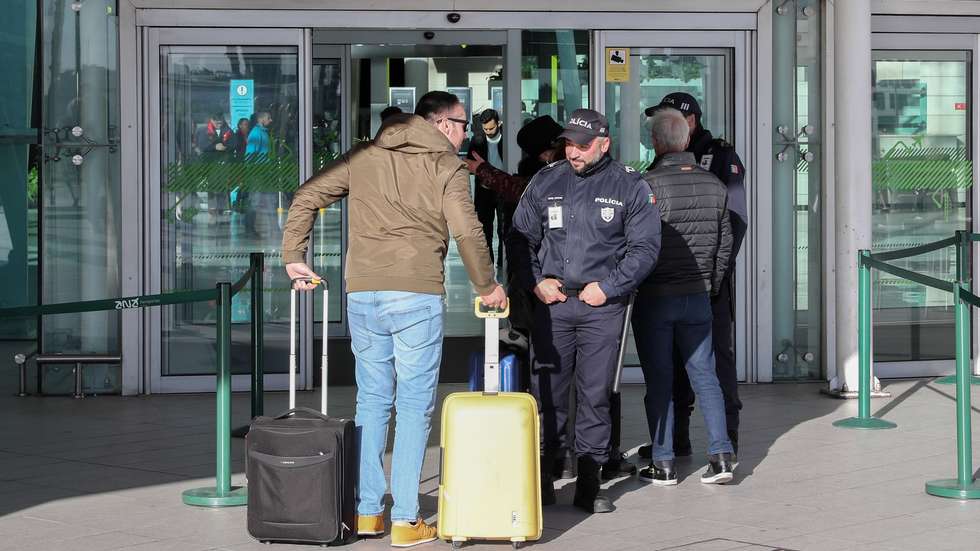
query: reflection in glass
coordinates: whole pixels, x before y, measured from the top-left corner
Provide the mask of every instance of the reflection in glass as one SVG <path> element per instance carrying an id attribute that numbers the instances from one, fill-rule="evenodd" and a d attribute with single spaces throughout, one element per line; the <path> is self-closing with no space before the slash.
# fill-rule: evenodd
<path id="1" fill-rule="evenodd" d="M 610 121 L 610 133 L 613 138 L 612 153 L 613 157 L 640 170 L 645 170 L 654 159 L 649 120 L 643 112 L 646 108 L 660 103 L 664 96 L 673 92 L 687 92 L 697 99 L 702 109 L 702 124 L 717 137 L 730 139 L 728 119 L 731 115 L 727 109 L 729 80 L 728 73 L 729 62 L 725 54 L 703 55 L 678 55 L 658 48 L 655 54 L 642 54 L 636 49 L 631 54 L 629 82 L 610 82 L 606 84 L 606 102 L 612 113 L 607 115 Z"/>
<path id="2" fill-rule="evenodd" d="M 161 48 L 161 237 L 162 291 L 209 288 L 217 281 L 237 281 L 249 266 L 249 252 L 266 252 L 266 286 L 264 299 L 267 341 L 283 341 L 284 323 L 288 321 L 288 287 L 279 276 L 282 269 L 280 253 L 281 233 L 291 195 L 299 185 L 298 142 L 298 56 L 294 47 L 165 46 Z M 213 335 L 216 312 L 214 303 L 196 303 L 163 308 L 163 375 L 212 374 L 215 366 Z M 232 300 L 232 323 L 248 323 L 250 304 L 248 288 Z M 266 372 L 284 371 L 285 354 L 275 354 L 266 360 Z M 234 347 L 233 372 L 248 372 L 248 361 L 234 361 L 243 350 Z"/>
<path id="3" fill-rule="evenodd" d="M 339 59 L 314 60 L 312 77 L 313 155 L 313 173 L 317 172 L 339 156 L 342 149 L 342 67 Z M 343 319 L 342 302 L 342 269 L 341 254 L 344 249 L 342 225 L 343 219 L 343 201 L 320 210 L 314 224 L 311 246 L 313 250 L 313 270 L 329 282 L 330 289 L 329 322 L 339 322 Z M 322 321 L 322 308 L 316 307 L 314 311 L 315 321 Z"/>
<path id="4" fill-rule="evenodd" d="M 924 244 L 951 236 L 956 230 L 970 229 L 970 193 L 973 183 L 969 126 L 970 55 L 967 51 L 929 52 L 876 51 L 873 55 L 873 103 L 872 232 L 874 253 Z M 873 282 L 875 360 L 880 361 L 930 360 L 951 358 L 954 347 L 952 299 L 949 293 L 935 290 L 876 271 Z M 955 254 L 952 247 L 936 252 L 896 261 L 895 265 L 950 282 L 955 279 Z"/>
<path id="5" fill-rule="evenodd" d="M 501 46 L 379 45 L 354 45 L 352 49 L 352 125 L 355 141 L 371 139 L 380 127 L 382 110 L 394 105 L 406 112 L 413 112 L 415 102 L 430 90 L 448 90 L 461 98 L 471 120 L 488 108 L 497 108 L 502 117 L 506 118 L 501 103 L 503 87 L 503 50 Z M 470 336 L 483 334 L 483 323 L 472 315 L 473 290 L 466 270 L 459 256 L 455 241 L 450 239 L 445 265 L 446 309 L 445 336 Z M 468 135 L 472 138 L 472 132 L 481 125 L 471 123 Z M 468 138 L 461 147 L 461 156 L 468 150 Z M 494 230 L 494 248 L 499 251 L 499 243 Z"/>

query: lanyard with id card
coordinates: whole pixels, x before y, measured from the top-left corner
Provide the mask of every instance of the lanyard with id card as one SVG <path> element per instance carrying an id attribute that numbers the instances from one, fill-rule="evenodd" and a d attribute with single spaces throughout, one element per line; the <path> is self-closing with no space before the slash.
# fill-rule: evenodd
<path id="1" fill-rule="evenodd" d="M 561 229 L 563 225 L 562 205 L 558 204 L 553 205 L 548 207 L 548 229 Z"/>

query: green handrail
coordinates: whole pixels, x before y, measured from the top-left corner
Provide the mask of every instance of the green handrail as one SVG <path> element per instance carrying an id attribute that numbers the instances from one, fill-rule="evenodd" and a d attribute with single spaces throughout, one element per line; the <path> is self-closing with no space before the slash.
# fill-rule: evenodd
<path id="1" fill-rule="evenodd" d="M 951 293 L 954 299 L 956 372 L 955 379 L 956 388 L 957 478 L 928 481 L 925 486 L 926 492 L 931 495 L 960 499 L 980 499 L 980 485 L 973 477 L 971 414 L 972 410 L 970 388 L 973 377 L 970 370 L 971 330 L 970 307 L 980 307 L 980 298 L 968 290 L 970 279 L 969 262 L 972 242 L 980 240 L 980 234 L 959 231 L 952 237 L 924 245 L 872 255 L 867 249 L 859 251 L 858 266 L 859 272 L 858 295 L 858 345 L 859 365 L 858 416 L 833 422 L 836 427 L 860 429 L 883 429 L 896 428 L 896 424 L 873 416 L 870 407 L 872 379 L 871 371 L 872 307 L 871 270 L 876 269 L 925 286 Z M 885 262 L 943 249 L 949 246 L 956 246 L 956 281 L 951 282 L 920 274 Z"/>

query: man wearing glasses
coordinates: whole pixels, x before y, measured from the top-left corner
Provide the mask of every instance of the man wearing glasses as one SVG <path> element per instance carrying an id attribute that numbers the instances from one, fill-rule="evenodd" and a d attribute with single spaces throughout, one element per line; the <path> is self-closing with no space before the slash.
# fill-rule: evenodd
<path id="1" fill-rule="evenodd" d="M 283 256 L 290 279 L 317 277 L 305 262 L 308 238 L 318 210 L 348 196 L 350 236 L 346 270 L 346 285 L 351 343 L 356 362 L 357 404 L 355 420 L 360 436 L 358 534 L 364 537 L 384 535 L 384 498 L 387 488 L 383 464 L 392 407 L 396 409 L 396 428 L 391 472 L 392 520 L 391 540 L 395 547 L 406 547 L 435 540 L 437 531 L 419 518 L 419 481 L 434 407 L 441 355 L 443 328 L 444 262 L 450 235 L 456 240 L 459 253 L 476 290 L 486 304 L 497 308 L 506 304 L 505 291 L 494 279 L 489 251 L 469 193 L 469 171 L 457 155 L 468 125 L 462 103 L 452 94 L 436 90 L 421 97 L 414 113 L 389 116 L 372 142 L 359 145 L 307 181 L 294 195 L 283 237 Z M 296 289 L 313 289 L 309 283 L 296 282 Z"/>

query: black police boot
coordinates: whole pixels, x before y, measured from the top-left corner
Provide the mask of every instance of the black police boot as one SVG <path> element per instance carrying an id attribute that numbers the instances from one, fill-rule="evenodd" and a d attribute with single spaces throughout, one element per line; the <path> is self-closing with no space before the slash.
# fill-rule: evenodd
<path id="1" fill-rule="evenodd" d="M 566 449 L 563 453 L 560 454 L 553 460 L 549 464 L 553 465 L 552 470 L 552 477 L 558 480 L 576 478 L 576 463 L 575 454 L 570 449 Z"/>
<path id="2" fill-rule="evenodd" d="M 690 416 L 681 414 L 675 417 L 673 436 L 673 447 L 675 456 L 680 457 L 687 457 L 692 455 L 692 447 L 690 439 Z"/>
<path id="3" fill-rule="evenodd" d="M 738 430 L 727 430 L 727 434 L 731 443 L 733 447 L 734 453 L 737 456 L 739 450 L 738 443 Z"/>
<path id="4" fill-rule="evenodd" d="M 600 465 L 591 458 L 585 457 L 578 459 L 578 477 L 576 483 L 576 489 L 573 504 L 577 507 L 589 513 L 606 513 L 614 511 L 615 507 L 609 498 L 600 494 Z"/>
<path id="5" fill-rule="evenodd" d="M 618 449 L 613 449 L 610 453 L 608 461 L 601 466 L 601 476 L 602 480 L 611 480 L 626 476 L 631 476 L 637 472 L 637 467 L 632 463 L 628 461 Z"/>
<path id="6" fill-rule="evenodd" d="M 706 469 L 702 474 L 700 478 L 702 483 L 709 484 L 724 484 L 732 481 L 734 477 L 735 463 L 736 459 L 733 453 L 722 453 L 709 455 L 709 463 Z"/>
<path id="7" fill-rule="evenodd" d="M 639 477 L 643 480 L 648 481 L 657 486 L 669 486 L 676 485 L 678 482 L 673 460 L 667 460 L 663 461 L 651 461 L 649 466 L 639 471 Z"/>
<path id="8" fill-rule="evenodd" d="M 552 476 L 551 469 L 554 462 L 554 454 L 543 453 L 541 457 L 540 462 L 540 470 L 541 494 L 542 506 L 554 505 L 557 501 L 554 486 L 554 480 Z"/>
<path id="9" fill-rule="evenodd" d="M 645 459 L 652 459 L 652 444 L 644 444 L 638 448 L 638 453 L 637 451 L 639 457 Z"/>

